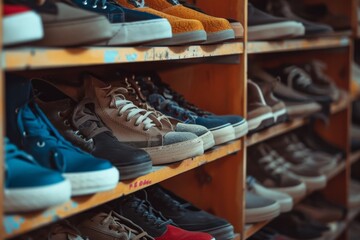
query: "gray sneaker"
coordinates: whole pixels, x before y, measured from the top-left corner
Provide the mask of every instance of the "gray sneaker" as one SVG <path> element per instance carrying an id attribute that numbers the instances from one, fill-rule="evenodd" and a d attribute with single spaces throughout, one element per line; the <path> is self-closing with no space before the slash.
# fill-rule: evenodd
<path id="1" fill-rule="evenodd" d="M 248 191 L 246 193 L 245 220 L 245 223 L 253 223 L 271 220 L 272 219 L 280 215 L 280 206 L 278 202 L 277 201 L 262 197 L 254 194 Z"/>
<path id="2" fill-rule="evenodd" d="M 155 240 L 150 236 L 141 228 L 131 221 L 112 211 L 109 213 L 99 213 L 92 217 L 81 222 L 78 226 L 81 232 L 87 236 L 92 240 Z"/>

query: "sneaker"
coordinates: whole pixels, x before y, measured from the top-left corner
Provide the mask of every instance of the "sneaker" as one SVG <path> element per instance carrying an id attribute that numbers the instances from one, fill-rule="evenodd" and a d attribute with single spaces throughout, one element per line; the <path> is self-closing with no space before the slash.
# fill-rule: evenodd
<path id="1" fill-rule="evenodd" d="M 287 193 L 295 199 L 299 199 L 306 195 L 306 186 L 300 179 L 290 172 L 281 164 L 274 159 L 273 155 L 269 153 L 272 149 L 264 143 L 262 143 L 257 145 L 250 148 L 248 152 L 247 171 L 247 175 L 252 175 L 260 184 L 269 189 Z"/>
<path id="2" fill-rule="evenodd" d="M 155 114 L 144 109 L 139 108 L 129 100 L 129 92 L 126 88 L 113 86 L 103 82 L 90 75 L 85 75 L 83 79 L 84 83 L 85 97 L 91 99 L 95 104 L 95 113 L 99 116 L 106 126 L 110 128 L 117 139 L 121 142 L 143 149 L 148 152 L 154 165 L 170 163 L 197 156 L 203 154 L 204 150 L 202 140 L 193 133 L 185 132 L 176 132 L 165 129 L 157 118 Z"/>
<path id="3" fill-rule="evenodd" d="M 268 13 L 275 15 L 273 16 L 283 17 L 287 18 L 287 19 L 299 22 L 303 24 L 305 28 L 305 35 L 310 35 L 308 36 L 315 35 L 324 34 L 328 34 L 333 32 L 333 29 L 329 26 L 324 24 L 314 23 L 301 18 L 294 13 L 293 12 L 290 5 L 288 1 L 284 0 L 268 0 L 267 3 L 266 9 Z"/>
<path id="4" fill-rule="evenodd" d="M 116 0 L 122 6 L 139 11 L 148 13 L 164 18 L 168 20 L 171 26 L 172 30 L 172 37 L 169 39 L 156 41 L 148 44 L 153 45 L 167 45 L 169 46 L 174 45 L 178 45 L 187 44 L 206 41 L 207 37 L 206 38 L 206 33 L 203 26 L 200 21 L 192 19 L 186 19 L 170 15 L 156 10 L 148 7 L 144 6 L 144 1 L 140 3 L 140 2 L 133 0 L 127 1 L 129 0 Z"/>
<path id="5" fill-rule="evenodd" d="M 32 4 L 32 1 L 19 1 L 19 3 L 24 3 L 28 4 L 37 11 L 41 18 L 44 30 L 44 38 L 36 42 L 36 45 L 45 46 L 56 47 L 84 45 L 95 43 L 106 40 L 112 37 L 114 35 L 109 22 L 105 17 L 98 14 L 83 10 L 71 5 L 71 2 L 67 1 L 58 1 L 54 2 L 50 1 L 46 1 L 41 5 Z"/>
<path id="6" fill-rule="evenodd" d="M 93 0 L 71 0 L 73 4 L 81 8 L 106 16 L 111 23 L 111 28 L 115 34 L 111 39 L 100 43 L 97 45 L 107 45 L 111 46 L 116 45 L 125 45 L 143 43 L 158 40 L 170 38 L 172 37 L 172 32 L 170 23 L 166 19 L 149 13 L 124 8 L 114 2 L 106 0 L 101 1 Z"/>
<path id="7" fill-rule="evenodd" d="M 43 28 L 40 16 L 36 12 L 25 6 L 19 5 L 3 4 L 3 21 L 2 25 L 3 27 L 3 31 L 2 38 L 4 46 L 14 45 L 37 40 L 41 39 L 44 35 Z"/>
<path id="8" fill-rule="evenodd" d="M 37 79 L 33 79 L 32 84 L 37 94 L 36 102 L 45 113 L 51 122 L 64 137 L 68 141 L 96 157 L 108 160 L 118 169 L 122 180 L 135 178 L 151 172 L 152 168 L 152 162 L 150 156 L 143 150 L 129 146 L 118 141 L 112 133 L 111 130 L 104 125 L 99 117 L 94 113 L 94 103 L 89 99 L 84 99 L 77 103 L 69 97 L 64 94 L 56 87 L 45 80 Z"/>
<path id="9" fill-rule="evenodd" d="M 259 81 L 259 82 L 254 79 L 255 83 L 257 84 L 261 91 L 267 106 L 271 107 L 274 118 L 274 122 L 277 123 L 285 122 L 286 121 L 288 117 L 287 115 L 287 111 L 285 103 L 274 96 L 273 91 L 273 90 L 275 86 L 273 84 Z"/>
<path id="10" fill-rule="evenodd" d="M 18 149 L 15 145 L 11 144 L 7 138 L 5 138 L 5 174 L 4 205 L 4 212 L 22 212 L 40 210 L 60 204 L 70 200 L 71 190 L 70 182 L 62 177 L 60 173 L 40 166 L 33 157 Z"/>
<path id="11" fill-rule="evenodd" d="M 154 209 L 151 205 L 146 199 L 146 192 L 142 191 L 138 191 L 136 195 L 144 195 L 144 201 L 133 194 L 125 196 L 114 202 L 116 211 L 121 215 L 135 222 L 151 236 L 156 240 L 165 240 L 169 239 L 184 240 L 216 240 L 212 236 L 206 233 L 198 232 L 187 231 L 182 229 L 175 226 L 172 220 L 166 218 L 158 211 Z"/>
<path id="12" fill-rule="evenodd" d="M 230 223 L 223 219 L 213 215 L 198 208 L 187 201 L 183 199 L 171 192 L 165 189 L 160 187 L 159 185 L 155 185 L 150 187 L 146 189 L 147 195 L 148 200 L 155 209 L 159 209 L 163 215 L 165 217 L 172 220 L 178 226 L 183 229 L 188 231 L 192 231 L 205 232 L 211 235 L 218 240 L 228 240 L 234 238 L 234 228 Z"/>
<path id="13" fill-rule="evenodd" d="M 95 240 L 99 239 L 104 240 L 154 240 L 146 232 L 130 220 L 120 215 L 113 211 L 107 213 L 102 212 L 94 215 L 86 219 L 79 224 L 78 227 L 82 233 L 91 239 Z"/>
<path id="14" fill-rule="evenodd" d="M 247 106 L 248 120 L 247 118 L 249 128 L 249 132 L 256 132 L 261 130 L 274 124 L 275 120 L 274 119 L 274 115 L 271 107 L 267 105 L 263 95 L 260 88 L 257 84 L 250 80 L 248 80 L 247 85 L 248 97 Z"/>
<path id="15" fill-rule="evenodd" d="M 231 124 L 235 133 L 235 138 L 239 138 L 245 135 L 248 131 L 248 125 L 246 120 L 240 116 L 236 115 L 216 115 L 210 112 L 204 110 L 189 102 L 180 94 L 174 90 L 168 85 L 161 81 L 160 77 L 155 73 L 151 73 L 146 77 L 138 79 L 139 82 L 142 86 L 142 90 L 144 95 L 148 95 L 154 92 L 161 94 L 165 98 L 175 102 L 184 109 L 189 110 L 194 113 L 200 117 L 207 118 L 214 121 L 220 121 L 225 122 Z M 219 130 L 214 136 L 216 138 L 221 137 Z M 220 136 L 215 135 L 219 134 Z"/>
<path id="16" fill-rule="evenodd" d="M 17 240 L 44 240 L 42 239 L 51 240 L 70 240 L 68 239 L 75 240 L 89 240 L 88 238 L 83 236 L 78 229 L 71 225 L 68 221 L 64 220 L 61 221 L 54 224 L 49 227 L 45 227 L 29 234 L 26 234 L 22 236 Z"/>
<path id="17" fill-rule="evenodd" d="M 246 180 L 247 187 L 247 191 L 258 196 L 264 197 L 278 202 L 280 206 L 280 212 L 286 212 L 290 211 L 293 207 L 293 200 L 291 196 L 285 193 L 284 193 L 266 188 L 257 182 L 256 179 L 251 176 L 248 176 Z"/>
<path id="18" fill-rule="evenodd" d="M 182 5 L 176 0 L 166 1 L 168 0 L 147 0 L 146 3 L 149 7 L 167 14 L 182 18 L 199 20 L 202 24 L 205 30 L 207 35 L 207 39 L 204 43 L 208 44 L 212 43 L 221 42 L 226 40 L 230 40 L 235 38 L 235 34 L 231 27 L 229 22 L 226 19 L 213 17 L 186 7 Z"/>
<path id="19" fill-rule="evenodd" d="M 274 39 L 291 37 L 304 35 L 305 31 L 304 27 L 301 23 L 284 18 L 275 17 L 260 10 L 256 8 L 250 3 L 248 3 L 248 31 L 249 37 L 248 35 L 250 41 L 263 40 L 267 40 Z"/>
<path id="20" fill-rule="evenodd" d="M 268 221 L 280 215 L 280 206 L 278 202 L 273 200 L 255 195 L 250 192 L 247 191 L 246 194 L 245 218 L 245 224 L 251 223 L 255 223 L 259 222 Z"/>
<path id="21" fill-rule="evenodd" d="M 64 139 L 51 124 L 44 114 L 35 103 L 32 108 L 27 104 L 18 110 L 17 116 L 18 130 L 23 135 L 21 148 L 33 155 L 37 162 L 43 166 L 61 172 L 71 183 L 72 191 L 72 196 L 89 194 L 104 191 L 110 190 L 116 187 L 119 179 L 119 173 L 117 169 L 111 165 L 111 163 L 105 160 L 96 158 L 86 153 L 75 147 Z"/>
<path id="22" fill-rule="evenodd" d="M 134 103 L 138 107 L 154 113 L 159 121 L 162 123 L 163 127 L 171 131 L 182 132 L 189 132 L 194 134 L 201 138 L 203 145 L 204 151 L 209 149 L 215 145 L 215 141 L 212 133 L 205 127 L 200 125 L 194 124 L 186 124 L 181 121 L 174 118 L 168 117 L 160 112 L 151 107 L 146 101 L 145 97 L 141 91 L 141 87 L 138 81 L 135 80 L 135 76 L 132 74 L 131 78 L 127 78 L 119 80 L 115 83 L 113 82 L 116 86 L 120 86 L 125 88 L 129 91 L 128 99 Z"/>
<path id="23" fill-rule="evenodd" d="M 349 192 L 349 204 L 348 204 L 350 208 L 356 208 L 360 207 L 360 183 L 358 181 L 351 179 L 350 183 Z"/>

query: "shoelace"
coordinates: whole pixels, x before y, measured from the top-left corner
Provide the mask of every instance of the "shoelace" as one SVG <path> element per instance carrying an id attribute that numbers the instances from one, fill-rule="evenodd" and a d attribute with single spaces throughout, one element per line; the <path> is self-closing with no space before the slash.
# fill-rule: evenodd
<path id="1" fill-rule="evenodd" d="M 144 0 L 140 0 L 140 2 L 135 0 L 127 0 L 130 2 L 136 7 L 138 8 L 142 8 L 145 7 L 145 1 Z"/>
<path id="2" fill-rule="evenodd" d="M 108 87 L 102 89 L 106 91 L 107 91 L 106 97 L 111 97 L 113 101 L 110 107 L 116 108 L 120 111 L 118 111 L 119 116 L 122 116 L 123 114 L 127 114 L 126 118 L 127 122 L 134 118 L 136 119 L 135 124 L 133 125 L 138 126 L 142 123 L 144 124 L 144 131 L 148 130 L 151 128 L 156 126 L 156 125 L 152 119 L 148 117 L 153 114 L 152 112 L 144 110 L 139 108 L 130 101 L 125 98 L 124 94 L 128 93 L 127 89 L 121 87 L 117 88 L 111 88 L 111 86 Z M 160 121 L 157 125 L 161 125 Z"/>
<path id="3" fill-rule="evenodd" d="M 191 204 L 189 203 L 181 203 L 178 201 L 174 199 L 169 195 L 164 192 L 160 189 L 155 193 L 157 196 L 161 195 L 161 197 L 164 201 L 165 199 L 165 204 L 173 209 L 182 210 L 180 211 L 185 211 L 187 207 L 191 206 Z M 159 190 L 160 192 L 160 193 L 158 192 Z"/>
<path id="4" fill-rule="evenodd" d="M 23 151 L 19 150 L 16 145 L 15 145 L 11 143 L 10 142 L 8 138 L 5 138 L 5 150 L 6 160 L 14 159 L 17 158 L 22 159 L 35 164 L 38 165 L 32 156 Z"/>
<path id="5" fill-rule="evenodd" d="M 89 109 L 88 105 L 93 104 L 93 102 L 89 99 L 83 99 L 74 109 L 72 119 L 72 124 L 74 125 L 75 129 L 79 129 L 74 133 L 81 136 L 84 136 L 86 139 L 83 140 L 89 140 L 93 138 L 99 134 L 105 132 L 110 132 L 110 130 L 103 125 L 101 121 L 96 115 L 94 112 Z"/>
<path id="6" fill-rule="evenodd" d="M 294 66 L 290 66 L 290 67 L 285 68 L 285 72 L 288 74 L 287 78 L 287 82 L 292 89 L 295 84 L 296 84 L 301 86 L 305 88 L 309 86 L 312 83 L 311 78 L 305 71 L 298 67 Z"/>
<path id="7" fill-rule="evenodd" d="M 50 240 L 52 239 L 51 236 L 54 235 L 63 233 L 68 235 L 67 238 L 73 240 L 90 240 L 86 237 L 82 237 L 80 232 L 69 224 L 69 222 L 63 220 L 61 224 L 55 224 L 51 230 L 48 234 L 48 239 Z"/>
<path id="8" fill-rule="evenodd" d="M 109 224 L 109 230 L 118 232 L 119 233 L 123 232 L 126 233 L 127 233 L 127 239 L 132 240 L 139 240 L 142 238 L 147 236 L 147 234 L 146 232 L 142 232 L 140 233 L 136 230 L 129 227 L 124 224 L 121 223 L 121 219 L 118 218 L 112 215 L 112 212 L 111 212 L 103 219 L 101 224 Z"/>
<path id="9" fill-rule="evenodd" d="M 275 159 L 271 156 L 266 156 L 259 159 L 259 163 L 264 165 L 264 170 L 268 172 L 272 175 L 279 175 L 283 173 L 285 169 L 280 162 Z"/>
<path id="10" fill-rule="evenodd" d="M 305 68 L 308 72 L 311 72 L 311 68 L 313 70 L 315 75 L 317 79 L 319 79 L 323 80 L 322 82 L 326 83 L 330 83 L 331 81 L 328 77 L 324 72 L 327 67 L 327 65 L 323 62 L 315 60 L 310 63 L 311 64 L 307 64 L 306 63 Z"/>
<path id="11" fill-rule="evenodd" d="M 136 209 L 135 210 L 135 211 L 143 216 L 147 221 L 155 226 L 161 227 L 166 225 L 173 224 L 172 220 L 168 219 L 168 220 L 159 212 L 152 208 L 150 203 L 146 200 L 142 200 L 137 198 L 133 198 L 131 201 L 131 207 Z"/>

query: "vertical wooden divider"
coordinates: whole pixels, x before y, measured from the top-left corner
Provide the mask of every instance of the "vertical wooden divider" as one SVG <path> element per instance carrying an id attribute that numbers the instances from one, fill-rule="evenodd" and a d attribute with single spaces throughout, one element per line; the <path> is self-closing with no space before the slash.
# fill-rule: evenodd
<path id="1" fill-rule="evenodd" d="M 5 78 L 3 74 L 3 68 L 1 60 L 3 58 L 0 58 L 0 95 L 2 99 L 1 103 L 0 104 L 0 187 L 2 190 L 0 194 L 0 240 L 4 239 L 4 237 L 5 231 L 3 222 L 4 222 L 3 204 L 4 202 L 4 169 L 5 155 L 3 147 L 4 146 L 5 126 L 5 113 L 4 109 L 5 101 L 5 92 L 4 88 L 5 84 Z M 0 22 L 2 23 L 3 3 L 3 1 L 0 1 Z M 2 57 L 2 37 L 0 37 L 0 57 Z M 0 24 L 0 36 L 2 36 L 2 28 L 2 24 Z"/>
<path id="2" fill-rule="evenodd" d="M 246 34 L 247 18 L 247 0 L 204 1 L 200 0 L 195 3 L 206 12 L 214 16 L 227 17 L 231 17 L 237 19 L 245 27 L 243 42 L 243 53 L 238 58 L 236 62 L 229 64 L 204 64 L 180 67 L 174 70 L 165 71 L 161 73 L 162 79 L 169 83 L 172 87 L 185 96 L 185 98 L 194 103 L 202 108 L 218 114 L 237 114 L 246 117 L 246 93 L 247 63 L 246 44 L 247 38 Z M 237 233 L 243 233 L 244 223 L 244 211 L 245 207 L 244 196 L 245 191 L 246 149 L 244 138 L 242 138 L 242 150 L 235 154 L 176 177 L 165 181 L 163 185 L 203 209 L 225 218 L 233 224 Z M 242 239 L 245 234 L 241 234 Z"/>

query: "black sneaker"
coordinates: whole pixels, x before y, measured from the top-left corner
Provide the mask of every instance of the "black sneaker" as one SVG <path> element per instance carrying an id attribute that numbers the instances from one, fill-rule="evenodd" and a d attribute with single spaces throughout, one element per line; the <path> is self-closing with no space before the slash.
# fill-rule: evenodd
<path id="1" fill-rule="evenodd" d="M 106 127 L 101 120 L 95 113 L 93 107 L 93 103 L 88 99 L 84 99 L 78 103 L 71 99 L 51 84 L 43 80 L 33 80 L 32 82 L 35 90 L 38 94 L 36 101 L 40 107 L 45 113 L 51 122 L 64 137 L 73 144 L 97 157 L 109 160 L 120 172 L 121 176 L 121 180 L 135 178 L 151 172 L 152 168 L 152 162 L 150 156 L 144 150 L 133 147 L 118 141 L 109 128 Z"/>
<path id="2" fill-rule="evenodd" d="M 173 221 L 164 217 L 159 211 L 155 210 L 152 206 L 147 200 L 147 194 L 144 189 L 133 194 L 123 197 L 111 203 L 116 211 L 121 215 L 131 220 L 137 224 L 151 236 L 155 238 L 155 240 L 167 240 L 171 239 L 182 240 L 216 240 L 212 236 L 206 233 L 185 230 L 178 227 L 176 225 Z M 142 200 L 141 198 L 146 199 Z M 138 196 L 142 198 L 137 197 Z"/>
<path id="3" fill-rule="evenodd" d="M 234 228 L 230 223 L 223 219 L 213 215 L 198 208 L 194 206 L 190 203 L 183 199 L 177 196 L 173 193 L 163 188 L 158 185 L 146 189 L 148 195 L 148 199 L 151 204 L 157 209 L 161 209 L 162 214 L 166 217 L 172 219 L 177 225 L 183 229 L 190 231 L 197 231 L 204 232 L 208 233 L 216 238 L 216 240 L 226 240 L 234 238 Z"/>

